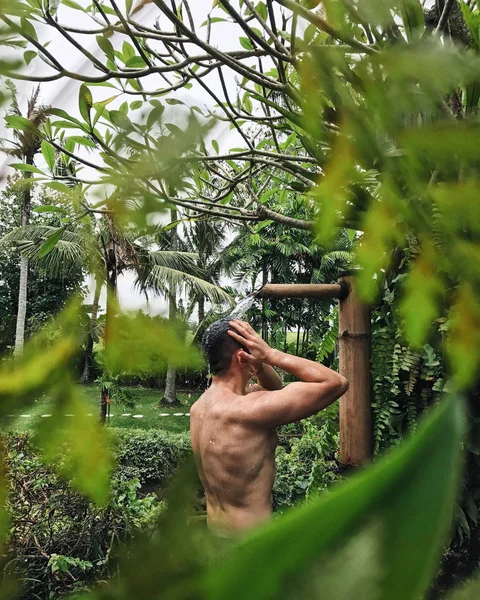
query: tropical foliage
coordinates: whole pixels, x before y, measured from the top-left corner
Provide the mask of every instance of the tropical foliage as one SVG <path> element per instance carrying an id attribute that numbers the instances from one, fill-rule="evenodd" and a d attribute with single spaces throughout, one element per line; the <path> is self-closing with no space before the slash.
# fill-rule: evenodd
<path id="1" fill-rule="evenodd" d="M 0 374 L 0 426 L 47 391 L 52 399 L 51 415 L 35 428 L 36 459 L 15 455 L 5 462 L 13 472 L 49 464 L 89 501 L 69 496 L 90 523 L 110 512 L 121 524 L 135 514 L 144 533 L 135 531 L 135 550 L 125 543 L 114 570 L 99 574 L 116 576 L 84 596 L 94 598 L 258 598 L 415 598 L 427 597 L 456 513 L 456 535 L 447 552 L 447 562 L 468 578 L 479 565 L 478 555 L 460 570 L 462 548 L 473 549 L 478 517 L 478 368 L 480 361 L 478 138 L 480 12 L 476 2 L 451 0 L 424 5 L 418 0 L 313 1 L 275 0 L 215 0 L 212 5 L 157 0 L 119 5 L 113 0 L 85 3 L 0 0 L 0 41 L 9 51 L 0 60 L 1 73 L 12 80 L 41 83 L 66 82 L 75 92 L 55 96 L 47 108 L 36 87 L 24 112 L 13 85 L 6 78 L 0 101 L 11 107 L 5 119 L 15 159 L 11 166 L 23 176 L 20 226 L 4 232 L 1 252 L 20 251 L 17 359 L 4 358 Z M 123 482 L 118 494 L 110 490 L 114 458 L 106 429 L 91 418 L 75 380 L 85 348 L 87 367 L 96 347 L 102 347 L 101 420 L 122 374 L 142 374 L 169 364 L 165 400 L 174 400 L 177 368 L 202 369 L 194 344 L 208 320 L 228 310 L 229 300 L 268 282 L 326 282 L 353 265 L 359 292 L 373 308 L 372 359 L 376 464 L 325 491 L 329 483 L 341 478 L 336 459 L 337 416 L 333 408 L 322 418 L 282 431 L 275 493 L 282 515 L 227 548 L 206 534 L 195 518 L 197 484 L 188 467 L 178 473 L 153 524 L 149 518 L 155 499 L 138 498 L 136 483 Z M 333 305 L 280 300 L 252 308 L 250 317 L 275 346 L 336 365 L 337 314 Z M 21 357 L 22 324 L 28 311 L 27 266 L 62 278 L 72 268 L 92 274 L 97 288 L 87 321 L 81 298 L 72 301 L 29 340 Z M 91 571 L 94 560 L 105 560 L 112 544 L 102 545 L 97 556 L 48 547 L 49 593 L 62 594 L 56 583 Z M 169 320 L 123 312 L 117 278 L 131 271 L 141 294 L 169 298 Z M 38 208 L 48 217 L 30 222 L 33 184 L 55 193 L 55 200 Z M 39 497 L 27 499 L 36 515 L 42 512 L 45 488 L 57 495 L 58 483 L 50 471 L 39 477 Z M 6 570 L 2 595 L 15 597 L 15 576 Z M 132 441 L 130 451 L 144 455 L 146 464 L 155 462 L 147 447 Z M 475 598 L 479 591 L 475 582 L 453 598 Z M 10 489 L 2 470 L 0 496 L 5 501 Z M 8 513 L 0 515 L 0 528 L 6 540 Z M 105 317 L 101 316 L 101 287 L 106 287 Z M 463 479 L 461 473 L 462 444 L 467 451 Z M 62 513 L 62 526 L 76 526 Z M 64 413 L 78 415 L 65 423 Z"/>

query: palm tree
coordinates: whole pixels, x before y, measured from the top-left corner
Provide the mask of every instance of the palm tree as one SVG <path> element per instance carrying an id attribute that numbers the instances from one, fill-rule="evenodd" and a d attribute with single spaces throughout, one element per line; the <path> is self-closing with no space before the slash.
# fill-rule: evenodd
<path id="1" fill-rule="evenodd" d="M 40 259 L 39 251 L 44 242 L 59 229 L 52 227 L 31 225 L 15 229 L 2 239 L 0 243 L 15 243 L 23 255 L 28 259 L 39 263 L 46 272 L 57 273 L 76 265 L 80 264 L 96 277 L 98 296 L 105 283 L 107 288 L 107 300 L 105 320 L 104 343 L 107 348 L 109 343 L 117 309 L 117 288 L 118 276 L 127 271 L 133 271 L 136 276 L 136 284 L 144 294 L 151 292 L 164 294 L 166 290 L 179 290 L 183 288 L 200 292 L 215 302 L 231 302 L 230 296 L 219 287 L 212 284 L 202 278 L 203 274 L 198 268 L 196 254 L 173 249 L 159 249 L 158 244 L 158 235 L 140 233 L 132 226 L 128 228 L 119 226 L 112 214 L 106 214 L 99 219 L 92 217 L 89 223 L 76 221 L 75 229 L 62 229 L 59 240 L 49 253 Z M 108 394 L 106 388 L 101 388 L 100 417 L 103 423 L 106 417 Z"/>
<path id="2" fill-rule="evenodd" d="M 40 85 L 33 90 L 27 104 L 26 117 L 33 127 L 20 130 L 14 128 L 14 139 L 6 148 L 2 142 L 1 151 L 8 155 L 19 159 L 28 165 L 33 166 L 35 156 L 40 150 L 42 139 L 38 134 L 38 129 L 47 119 L 49 112 L 49 107 L 39 103 Z M 28 258 L 22 254 L 20 261 L 19 295 L 17 316 L 14 354 L 19 357 L 23 352 L 25 334 L 25 325 L 27 306 L 28 269 Z M 28 180 L 31 178 L 32 172 L 25 170 L 23 176 L 24 180 L 23 185 L 21 215 L 21 227 L 27 227 L 30 221 L 31 209 L 31 186 Z M 11 92 L 11 105 L 7 116 L 23 117 L 18 103 L 16 87 L 8 80 L 7 85 Z"/>
<path id="3" fill-rule="evenodd" d="M 197 253 L 198 257 L 197 264 L 204 274 L 206 280 L 218 286 L 223 269 L 223 250 L 222 246 L 225 240 L 226 232 L 226 226 L 225 222 L 208 218 L 203 218 L 190 223 L 185 227 L 184 246 L 185 250 Z M 197 304 L 198 308 L 198 324 L 200 328 L 205 319 L 205 304 L 206 298 L 204 294 L 197 293 L 191 299 L 192 304 Z"/>
<path id="4" fill-rule="evenodd" d="M 188 276 L 182 278 L 178 281 L 167 281 L 168 273 L 164 267 L 155 265 L 149 274 L 147 281 L 148 286 L 157 292 L 166 295 L 169 308 L 169 320 L 175 320 L 178 316 L 178 296 L 180 292 L 188 293 L 190 300 L 190 307 L 183 312 L 187 314 L 191 313 L 192 304 L 198 303 L 200 323 L 205 318 L 205 302 L 207 298 L 215 302 L 222 301 L 232 303 L 231 298 L 227 295 L 215 298 L 208 290 L 209 285 L 214 289 L 219 289 L 219 281 L 212 264 L 212 258 L 219 247 L 219 233 L 222 229 L 222 225 L 211 220 L 207 223 L 201 219 L 184 227 L 180 237 L 177 227 L 170 228 L 168 232 L 159 235 L 157 239 L 160 248 L 164 250 L 180 251 L 187 256 L 195 257 L 195 271 L 200 274 L 203 282 L 208 284 L 208 287 L 192 283 Z M 168 364 L 164 394 L 160 404 L 171 406 L 178 403 L 176 395 L 176 372 L 174 364 Z M 175 223 L 177 219 L 177 212 L 172 208 L 171 213 L 171 223 Z"/>

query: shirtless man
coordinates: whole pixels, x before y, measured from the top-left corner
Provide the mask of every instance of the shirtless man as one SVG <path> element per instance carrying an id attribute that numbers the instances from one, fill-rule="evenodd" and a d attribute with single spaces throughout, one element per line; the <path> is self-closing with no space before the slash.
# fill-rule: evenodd
<path id="1" fill-rule="evenodd" d="M 316 414 L 344 394 L 348 387 L 348 381 L 336 372 L 315 362 L 287 354 L 269 347 L 247 322 L 223 319 L 208 327 L 202 342 L 212 377 L 212 384 L 192 407 L 190 415 L 191 440 L 197 469 L 206 493 L 207 507 L 207 522 L 211 531 L 222 537 L 229 537 L 268 519 L 272 512 L 272 490 L 275 468 L 276 428 Z M 282 382 L 273 367 L 286 371 L 301 380 L 282 387 Z M 249 381 L 255 373 L 258 384 L 249 387 Z"/>

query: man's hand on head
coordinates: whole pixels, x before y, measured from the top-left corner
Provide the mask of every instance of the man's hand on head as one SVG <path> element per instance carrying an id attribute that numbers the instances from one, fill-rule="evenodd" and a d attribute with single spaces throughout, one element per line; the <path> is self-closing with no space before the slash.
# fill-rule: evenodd
<path id="1" fill-rule="evenodd" d="M 232 337 L 248 350 L 249 352 L 241 351 L 240 356 L 245 360 L 253 365 L 256 369 L 261 368 L 259 363 L 270 363 L 273 351 L 270 347 L 254 330 L 247 321 L 233 320 L 229 324 L 232 329 L 227 332 Z"/>

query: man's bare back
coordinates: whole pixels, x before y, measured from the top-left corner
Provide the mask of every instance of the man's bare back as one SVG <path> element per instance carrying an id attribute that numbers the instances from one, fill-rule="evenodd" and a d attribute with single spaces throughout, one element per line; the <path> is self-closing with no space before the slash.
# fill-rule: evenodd
<path id="1" fill-rule="evenodd" d="M 211 530 L 219 535 L 228 536 L 247 529 L 269 518 L 272 511 L 272 489 L 275 471 L 275 449 L 277 445 L 276 427 L 310 416 L 334 401 L 346 391 L 348 384 L 339 374 L 317 363 L 271 349 L 255 332 L 248 323 L 235 320 L 224 329 L 228 335 L 214 331 L 219 346 L 209 342 L 207 329 L 206 353 L 213 366 L 212 384 L 192 407 L 190 414 L 190 425 L 192 446 L 199 475 L 206 492 L 208 524 Z M 304 381 L 281 387 L 281 381 L 272 366 L 286 370 Z M 259 385 L 250 388 L 247 383 L 254 372 Z"/>
<path id="2" fill-rule="evenodd" d="M 277 435 L 274 429 L 269 430 L 251 425 L 244 417 L 248 402 L 257 401 L 253 396 L 258 396 L 261 392 L 240 396 L 227 390 L 223 391 L 209 388 L 192 407 L 190 416 L 192 445 L 199 475 L 206 493 L 208 522 L 211 529 L 222 535 L 248 528 L 258 522 L 268 518 L 272 511 L 272 491 L 275 469 L 275 449 L 277 445 Z"/>

